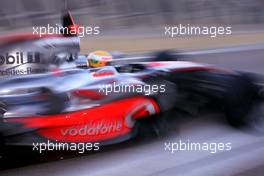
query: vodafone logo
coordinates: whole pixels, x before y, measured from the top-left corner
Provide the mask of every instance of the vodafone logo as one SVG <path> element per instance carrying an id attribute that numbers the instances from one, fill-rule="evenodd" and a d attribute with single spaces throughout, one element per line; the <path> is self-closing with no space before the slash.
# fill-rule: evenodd
<path id="1" fill-rule="evenodd" d="M 61 129 L 61 134 L 64 136 L 73 136 L 71 137 L 80 136 L 90 136 L 103 135 L 111 133 L 119 132 L 121 130 L 122 126 L 122 122 L 121 121 L 117 121 L 109 122 L 101 121 L 99 122 L 86 124 L 82 126 L 77 126 L 65 129 Z"/>

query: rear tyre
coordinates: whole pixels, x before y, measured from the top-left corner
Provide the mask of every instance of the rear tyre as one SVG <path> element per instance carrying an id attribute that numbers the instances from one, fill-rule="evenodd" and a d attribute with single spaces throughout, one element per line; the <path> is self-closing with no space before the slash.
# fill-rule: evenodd
<path id="1" fill-rule="evenodd" d="M 248 115 L 249 113 L 252 109 L 255 103 L 256 91 L 253 84 L 250 79 L 249 79 L 245 76 L 241 75 L 243 76 L 234 77 L 234 79 L 231 79 L 228 86 L 227 84 L 227 87 L 226 92 L 224 96 L 224 106 L 227 119 L 229 123 L 233 126 L 239 127 L 244 126 L 248 124 Z"/>
<path id="2" fill-rule="evenodd" d="M 181 59 L 182 57 L 183 59 L 183 55 L 178 53 L 178 52 L 170 50 L 164 50 L 166 51 L 161 51 L 156 53 L 156 55 L 154 59 L 154 61 L 177 61 Z"/>

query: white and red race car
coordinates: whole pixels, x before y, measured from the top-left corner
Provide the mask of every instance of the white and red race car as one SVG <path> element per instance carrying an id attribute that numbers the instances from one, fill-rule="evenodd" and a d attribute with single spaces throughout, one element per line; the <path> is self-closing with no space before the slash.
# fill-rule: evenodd
<path id="1" fill-rule="evenodd" d="M 15 77 L 9 77 L 0 81 L 1 121 L 1 136 L 4 143 L 10 145 L 31 145 L 33 141 L 43 142 L 47 141 L 76 142 L 99 142 L 103 144 L 114 143 L 129 139 L 138 133 L 140 128 L 148 128 L 154 125 L 160 127 L 160 131 L 165 130 L 162 125 L 156 123 L 163 123 L 166 112 L 177 109 L 186 109 L 186 107 L 213 105 L 219 109 L 223 109 L 229 122 L 234 125 L 246 125 L 249 121 L 249 116 L 256 115 L 262 117 L 264 112 L 256 113 L 256 106 L 262 106 L 261 99 L 261 89 L 251 77 L 243 73 L 216 68 L 215 66 L 185 61 L 144 61 L 112 66 L 107 66 L 95 69 L 81 69 L 77 68 L 48 73 Z M 140 123 L 146 120 L 150 123 Z"/>
<path id="2" fill-rule="evenodd" d="M 160 125 L 168 115 L 171 110 L 186 109 L 209 105 L 214 105 L 225 112 L 229 122 L 234 125 L 244 125 L 253 119 L 250 117 L 254 115 L 254 121 L 263 117 L 262 103 L 263 90 L 256 80 L 248 74 L 222 69 L 211 65 L 185 61 L 175 61 L 174 56 L 167 52 L 161 52 L 157 56 L 151 57 L 145 56 L 134 59 L 123 58 L 120 63 L 115 59 L 111 65 L 95 69 L 71 68 L 36 74 L 23 74 L 19 76 L 2 76 L 0 80 L 0 147 L 4 145 L 30 145 L 34 142 L 41 142 L 53 141 L 70 143 L 91 142 L 99 142 L 103 144 L 115 143 L 129 139 L 139 133 L 141 129 L 154 128 L 156 132 L 166 131 L 166 127 Z M 48 63 L 57 64 L 61 62 L 61 55 L 67 56 L 62 58 L 72 60 L 79 49 L 79 39 L 72 35 L 46 36 L 41 38 L 32 35 L 5 39 L 0 45 L 3 52 L 12 51 L 19 48 L 26 52 L 31 52 L 34 48 L 35 58 L 29 57 L 27 62 L 17 63 L 13 62 L 9 65 L 11 61 L 2 57 L 0 65 L 4 72 L 11 73 L 10 69 L 15 72 L 21 67 L 29 66 L 34 69 L 40 69 Z M 63 26 L 68 27 L 75 24 L 69 14 L 63 17 Z"/>

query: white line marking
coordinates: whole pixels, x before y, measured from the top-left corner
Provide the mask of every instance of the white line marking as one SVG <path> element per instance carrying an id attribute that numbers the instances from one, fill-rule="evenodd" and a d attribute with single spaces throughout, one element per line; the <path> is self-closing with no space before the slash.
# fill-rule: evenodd
<path id="1" fill-rule="evenodd" d="M 202 50 L 190 51 L 181 53 L 181 54 L 186 55 L 197 55 L 210 54 L 223 53 L 227 53 L 243 51 L 259 50 L 263 49 L 264 51 L 264 43 L 260 43 L 262 44 L 247 45 L 235 46 L 222 48 L 208 49 Z M 129 57 L 117 59 L 114 59 L 114 61 L 118 61 L 133 60 L 142 60 L 148 58 L 148 57 L 151 58 L 154 56 L 152 55 L 144 55 L 146 56 Z"/>
<path id="2" fill-rule="evenodd" d="M 200 50 L 194 51 L 186 52 L 183 54 L 192 55 L 209 54 L 220 53 L 226 53 L 235 52 L 244 51 L 257 50 L 264 49 L 264 43 L 260 44 L 248 45 L 245 45 L 237 46 L 221 48 L 211 49 Z"/>

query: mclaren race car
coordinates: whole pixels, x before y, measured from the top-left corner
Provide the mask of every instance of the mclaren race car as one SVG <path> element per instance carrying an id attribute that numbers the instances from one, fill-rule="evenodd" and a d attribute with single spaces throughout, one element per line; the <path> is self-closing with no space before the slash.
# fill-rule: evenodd
<path id="1" fill-rule="evenodd" d="M 229 122 L 233 125 L 245 125 L 257 119 L 262 119 L 263 112 L 259 113 L 262 108 L 263 89 L 258 80 L 248 74 L 222 69 L 211 65 L 192 62 L 175 60 L 175 55 L 168 52 L 162 52 L 153 57 L 145 56 L 130 59 L 124 54 L 120 60 L 114 59 L 111 64 L 97 68 L 79 68 L 82 64 L 61 69 L 50 69 L 55 66 L 75 59 L 79 50 L 79 38 L 75 35 L 47 35 L 40 37 L 25 35 L 27 36 L 18 36 L 1 40 L 0 47 L 2 53 L 8 52 L 0 58 L 1 75 L 0 80 L 0 145 L 1 151 L 3 146 L 14 145 L 32 146 L 32 143 L 44 143 L 48 141 L 70 143 L 99 143 L 103 145 L 124 141 L 140 133 L 145 132 L 147 128 L 159 134 L 166 130 L 166 126 L 163 125 L 171 111 L 183 110 L 210 105 L 214 105 L 218 109 L 223 109 Z M 70 14 L 65 14 L 63 18 L 63 27 L 68 28 L 75 25 Z M 18 74 L 21 70 L 28 71 L 27 67 L 36 70 L 42 69 L 47 71 L 41 71 L 36 74 Z M 27 53 L 27 61 L 23 62 L 21 53 L 12 53 L 19 50 Z M 79 56 L 84 59 L 87 57 Z"/>
<path id="2" fill-rule="evenodd" d="M 141 123 L 145 118 L 157 122 L 161 119 L 165 118 L 163 114 L 172 110 L 185 109 L 189 106 L 204 106 L 214 104 L 217 109 L 223 109 L 229 122 L 233 125 L 244 125 L 248 123 L 253 114 L 259 116 L 263 113 L 256 113 L 256 106 L 262 105 L 261 100 L 262 95 L 261 86 L 248 74 L 217 68 L 215 66 L 187 61 L 152 61 L 148 61 L 119 64 L 97 68 L 84 69 L 74 68 L 40 74 L 1 78 L 0 99 L 1 119 L 0 123 L 1 143 L 7 145 L 30 145 L 34 142 L 58 141 L 67 143 L 72 142 L 78 143 L 83 142 L 99 142 L 103 145 L 124 141 L 136 135 L 143 128 L 148 128 L 145 123 Z"/>

